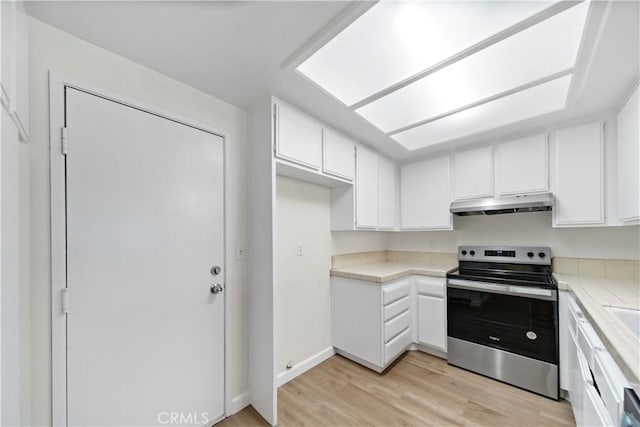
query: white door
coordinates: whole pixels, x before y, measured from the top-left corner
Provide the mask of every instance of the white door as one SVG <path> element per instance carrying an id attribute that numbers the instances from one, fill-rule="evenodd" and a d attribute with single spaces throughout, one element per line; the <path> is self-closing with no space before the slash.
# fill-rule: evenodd
<path id="1" fill-rule="evenodd" d="M 67 355 L 68 425 L 114 425 L 204 424 L 224 416 L 224 292 L 215 294 L 210 290 L 213 283 L 224 284 L 224 270 L 214 277 L 211 271 L 213 266 L 224 266 L 223 140 L 218 136 L 95 96 L 67 88 L 66 93 L 66 123 L 68 130 L 68 153 L 66 159 L 67 232 L 67 286 L 70 295 L 67 319 Z"/>

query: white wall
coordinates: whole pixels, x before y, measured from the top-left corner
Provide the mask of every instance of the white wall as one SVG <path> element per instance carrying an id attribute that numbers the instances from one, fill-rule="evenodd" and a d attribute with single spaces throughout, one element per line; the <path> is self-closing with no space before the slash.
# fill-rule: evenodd
<path id="1" fill-rule="evenodd" d="M 330 200 L 330 190 L 327 188 L 278 176 L 276 183 L 276 199 L 277 203 L 275 300 L 276 308 L 276 373 L 286 372 L 286 364 L 291 360 L 294 365 L 321 352 L 331 346 L 331 308 L 329 270 L 331 265 Z M 299 256 L 297 252 L 298 242 L 303 245 L 303 255 Z"/>
<path id="2" fill-rule="evenodd" d="M 248 390 L 247 270 L 245 260 L 236 260 L 234 254 L 235 244 L 247 245 L 247 215 L 246 148 L 247 114 L 237 108 L 201 92 L 34 19 L 29 19 L 30 39 L 30 85 L 31 138 L 30 142 L 31 274 L 31 347 L 32 425 L 51 425 L 51 285 L 50 271 L 49 118 L 48 71 L 51 70 L 114 95 L 118 95 L 220 132 L 226 136 L 227 175 L 226 179 L 227 201 L 227 286 L 226 291 L 230 320 L 230 334 L 227 339 L 230 356 L 228 361 L 231 372 L 228 382 L 231 398 Z"/>
<path id="3" fill-rule="evenodd" d="M 20 214 L 19 204 L 20 200 L 20 172 L 19 168 L 20 144 L 18 137 L 18 132 L 6 108 L 0 107 L 1 117 L 1 126 L 0 169 L 1 195 L 0 212 L 2 233 L 0 250 L 1 256 L 0 296 L 1 304 L 1 370 L 2 374 L 1 389 L 1 402 L 2 410 L 0 424 L 5 425 L 20 425 L 20 355 L 20 236 L 19 232 Z"/>
<path id="4" fill-rule="evenodd" d="M 398 250 L 456 252 L 458 245 L 538 245 L 551 247 L 554 256 L 615 259 L 640 259 L 640 226 L 613 227 L 551 228 L 551 213 L 545 212 L 488 216 L 454 217 L 455 231 L 431 232 L 388 233 L 388 250 Z"/>
<path id="5" fill-rule="evenodd" d="M 249 228 L 249 369 L 251 405 L 272 425 L 277 425 L 277 391 L 275 381 L 275 358 L 274 293 L 275 203 L 275 170 L 272 155 L 272 123 L 271 116 L 272 107 L 270 99 L 262 99 L 253 106 L 250 115 L 248 160 L 249 170 L 249 201 L 250 205 Z"/>
<path id="6" fill-rule="evenodd" d="M 359 231 L 344 231 L 342 232 L 331 232 L 331 251 L 332 255 L 360 252 L 387 250 L 387 232 Z"/>

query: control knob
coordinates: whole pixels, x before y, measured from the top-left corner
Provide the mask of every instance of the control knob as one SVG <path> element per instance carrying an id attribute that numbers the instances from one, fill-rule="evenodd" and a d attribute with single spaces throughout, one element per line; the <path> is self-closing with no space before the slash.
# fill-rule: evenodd
<path id="1" fill-rule="evenodd" d="M 545 258 L 546 254 L 543 252 L 541 252 L 537 255 L 541 258 Z"/>
<path id="2" fill-rule="evenodd" d="M 533 258 L 534 254 L 533 252 L 528 252 L 527 255 L 529 258 Z"/>
<path id="3" fill-rule="evenodd" d="M 475 251 L 473 250 L 471 250 L 470 253 L 471 256 L 474 256 L 475 255 Z"/>
<path id="4" fill-rule="evenodd" d="M 467 254 L 467 251 L 466 250 L 462 250 L 461 253 L 463 256 Z"/>

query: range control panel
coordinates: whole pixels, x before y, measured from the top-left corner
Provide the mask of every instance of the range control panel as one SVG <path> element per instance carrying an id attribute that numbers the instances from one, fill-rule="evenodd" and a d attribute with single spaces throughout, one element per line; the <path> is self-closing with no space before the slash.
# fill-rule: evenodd
<path id="1" fill-rule="evenodd" d="M 551 249 L 548 247 L 507 247 L 485 246 L 460 246 L 458 249 L 458 260 L 463 261 L 494 262 L 502 262 L 526 264 L 534 264 L 551 265 Z"/>

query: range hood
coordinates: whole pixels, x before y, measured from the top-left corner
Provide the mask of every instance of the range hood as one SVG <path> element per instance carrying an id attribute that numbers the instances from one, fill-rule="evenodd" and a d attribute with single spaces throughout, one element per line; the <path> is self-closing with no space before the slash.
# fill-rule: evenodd
<path id="1" fill-rule="evenodd" d="M 514 196 L 493 197 L 472 199 L 452 202 L 450 208 L 450 212 L 455 215 L 461 216 L 505 214 L 523 212 L 548 211 L 552 209 L 554 198 L 552 193 L 542 193 L 538 194 L 534 194 Z"/>

